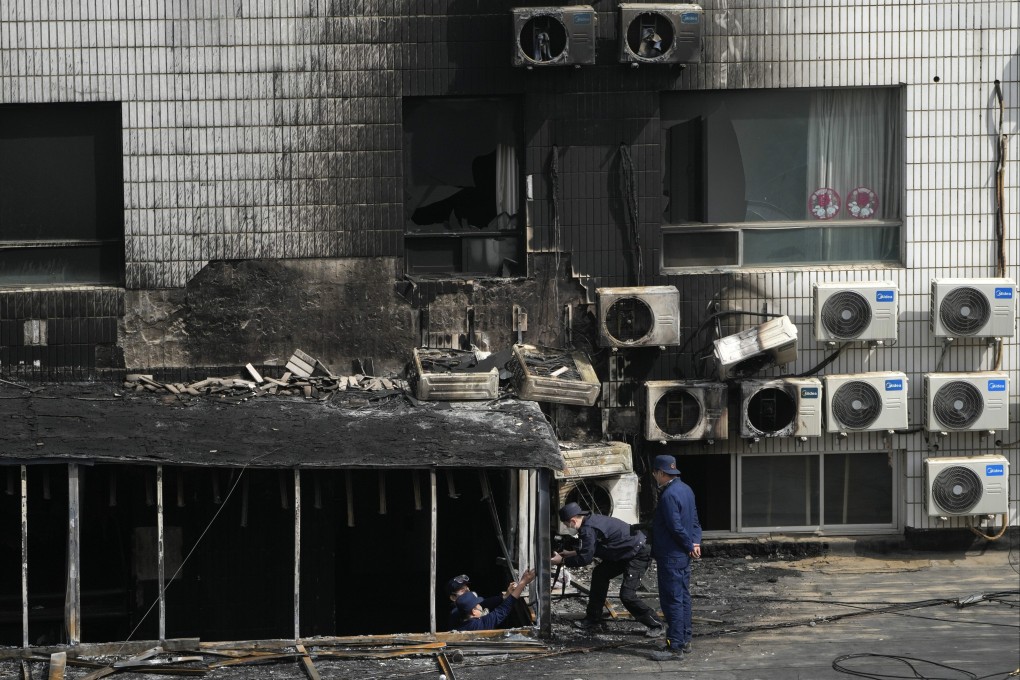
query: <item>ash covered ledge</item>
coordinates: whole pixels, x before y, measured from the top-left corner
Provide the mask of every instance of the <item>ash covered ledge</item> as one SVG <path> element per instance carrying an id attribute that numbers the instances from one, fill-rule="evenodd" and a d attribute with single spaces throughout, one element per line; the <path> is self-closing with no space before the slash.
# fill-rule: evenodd
<path id="1" fill-rule="evenodd" d="M 25 389 L 0 383 L 0 421 L 4 433 L 0 448 L 0 461 L 10 464 L 73 461 L 168 464 L 226 467 L 311 468 L 469 468 L 562 469 L 563 460 L 552 428 L 535 402 L 509 399 L 495 402 L 417 402 L 398 395 L 379 401 L 321 402 L 289 397 L 256 398 L 240 403 L 224 403 L 212 398 L 182 400 L 143 393 L 129 393 L 108 384 L 57 384 Z"/>

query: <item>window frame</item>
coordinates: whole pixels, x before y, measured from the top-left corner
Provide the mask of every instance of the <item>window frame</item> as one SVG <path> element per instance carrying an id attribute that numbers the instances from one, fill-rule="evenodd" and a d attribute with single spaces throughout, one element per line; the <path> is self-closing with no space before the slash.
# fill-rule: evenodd
<path id="1" fill-rule="evenodd" d="M 401 183 L 405 193 L 405 199 L 402 205 L 404 223 L 403 234 L 403 260 L 405 273 L 410 276 L 451 279 L 466 278 L 504 278 L 498 273 L 467 268 L 467 251 L 471 244 L 481 241 L 496 244 L 508 239 L 514 241 L 517 269 L 510 278 L 523 278 L 527 276 L 527 178 L 524 170 L 525 146 L 523 124 L 525 118 L 521 98 L 512 96 L 416 96 L 402 98 L 402 127 L 405 140 L 402 156 L 402 174 Z M 504 108 L 512 120 L 513 149 L 516 162 L 516 213 L 509 218 L 515 221 L 515 226 L 509 229 L 497 227 L 493 229 L 479 228 L 475 231 L 431 230 L 412 231 L 409 227 L 411 220 L 410 204 L 407 196 L 408 176 L 413 164 L 413 152 L 406 144 L 407 127 L 406 118 L 409 107 L 427 102 L 490 102 Z M 411 257 L 414 244 L 426 245 L 430 242 L 439 244 L 445 241 L 458 244 L 460 248 L 452 247 L 447 251 L 448 256 L 459 260 L 459 269 L 449 269 L 438 266 L 434 269 L 412 268 Z"/>
<path id="2" fill-rule="evenodd" d="M 663 190 L 659 212 L 660 221 L 659 274 L 674 275 L 731 272 L 748 272 L 866 269 L 870 270 L 903 269 L 907 260 L 906 241 L 907 178 L 906 165 L 907 138 L 906 129 L 907 118 L 905 85 L 901 83 L 892 86 L 858 87 L 788 88 L 794 92 L 812 92 L 836 90 L 895 90 L 899 92 L 898 112 L 900 128 L 898 174 L 900 214 L 898 219 L 869 219 L 793 220 L 746 222 L 699 222 L 677 223 L 668 221 L 669 196 Z M 823 230 L 860 227 L 898 228 L 897 261 L 838 262 L 824 261 L 793 263 L 758 263 L 746 264 L 744 238 L 746 230 L 790 229 Z M 722 265 L 700 263 L 680 266 L 668 265 L 667 237 L 682 234 L 703 234 L 720 231 L 737 234 L 736 253 L 721 252 L 720 257 L 731 257 L 737 263 Z M 669 128 L 683 121 L 661 115 L 660 122 L 661 139 L 660 160 L 664 184 L 670 170 L 670 150 L 666 141 Z M 757 90 L 736 90 L 733 92 L 781 92 L 778 88 Z M 720 93 L 716 89 L 703 92 Z M 660 93 L 660 96 L 676 93 Z M 685 93 L 688 97 L 696 93 Z"/>
<path id="3" fill-rule="evenodd" d="M 816 533 L 830 535 L 874 534 L 878 531 L 899 531 L 901 527 L 901 478 L 905 453 L 903 449 L 887 450 L 874 449 L 859 451 L 825 451 L 787 452 L 763 454 L 738 454 L 735 469 L 735 484 L 733 525 L 737 534 L 764 534 L 777 532 L 804 533 Z M 743 526 L 744 509 L 743 468 L 745 459 L 774 457 L 787 458 L 812 457 L 818 457 L 818 477 L 815 481 L 818 485 L 818 524 L 751 526 Z M 861 454 L 886 455 L 890 459 L 890 503 L 891 517 L 889 523 L 841 524 L 826 522 L 825 513 L 825 501 L 826 459 L 838 456 L 856 456 Z"/>
<path id="4" fill-rule="evenodd" d="M 0 262 L 7 256 L 17 257 L 29 251 L 41 254 L 51 254 L 63 249 L 97 248 L 96 262 L 87 264 L 70 278 L 31 279 L 23 277 L 0 281 L 1 287 L 44 286 L 123 286 L 125 281 L 125 200 L 123 158 L 123 111 L 121 101 L 96 102 L 11 103 L 0 105 L 0 121 L 6 128 L 0 136 L 14 140 L 53 137 L 91 137 L 94 142 L 92 177 L 95 187 L 95 238 L 76 238 L 72 237 L 3 239 L 0 231 Z M 57 254 L 55 260 L 70 264 L 69 256 Z"/>

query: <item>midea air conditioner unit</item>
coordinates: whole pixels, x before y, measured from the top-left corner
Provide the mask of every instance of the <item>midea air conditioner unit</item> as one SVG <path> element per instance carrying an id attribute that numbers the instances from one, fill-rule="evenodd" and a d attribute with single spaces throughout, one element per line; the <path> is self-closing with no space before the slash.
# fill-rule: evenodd
<path id="1" fill-rule="evenodd" d="M 930 326 L 934 337 L 959 338 L 983 338 L 1012 337 L 1015 333 L 1017 309 L 1016 300 L 1016 284 L 1013 280 L 1002 278 L 976 279 L 962 279 L 933 279 L 931 283 L 930 312 Z"/>
<path id="2" fill-rule="evenodd" d="M 627 473 L 620 475 L 598 478 L 563 479 L 558 481 L 559 493 L 559 508 L 569 502 L 576 502 L 584 509 L 594 513 L 615 517 L 631 525 L 639 523 L 638 503 L 639 477 L 633 473 Z M 560 535 L 568 533 L 566 526 L 560 523 L 559 528 Z"/>
<path id="3" fill-rule="evenodd" d="M 645 417 L 645 438 L 649 441 L 674 441 L 727 439 L 728 433 L 727 387 L 724 383 L 685 381 L 647 381 L 646 386 Z"/>
<path id="4" fill-rule="evenodd" d="M 924 377 L 925 428 L 930 431 L 988 431 L 1009 430 L 1009 379 L 1005 372 L 972 372 L 967 373 L 928 373 Z"/>
<path id="5" fill-rule="evenodd" d="M 587 5 L 518 8 L 512 9 L 514 29 L 514 48 L 512 62 L 514 66 L 523 66 L 527 68 L 570 65 L 577 66 L 595 64 L 597 14 L 592 7 Z"/>
<path id="6" fill-rule="evenodd" d="M 908 425 L 908 378 L 903 372 L 870 372 L 857 374 L 830 375 L 824 376 L 827 431 L 843 433 L 858 431 L 889 431 L 906 429 Z"/>
<path id="7" fill-rule="evenodd" d="M 855 341 L 865 341 L 878 344 L 895 344 L 897 340 L 898 294 L 895 282 L 814 283 L 814 323 L 815 339 L 822 342 L 835 343 Z"/>
<path id="8" fill-rule="evenodd" d="M 781 316 L 749 329 L 714 341 L 714 355 L 720 379 L 748 377 L 769 366 L 786 364 L 795 361 L 797 356 L 797 329 L 787 316 Z"/>
<path id="9" fill-rule="evenodd" d="M 620 50 L 619 61 L 633 65 L 646 64 L 696 63 L 701 61 L 702 41 L 704 22 L 704 10 L 697 4 L 621 3 L 619 7 L 620 18 L 619 39 Z"/>
<path id="10" fill-rule="evenodd" d="M 598 297 L 599 345 L 605 347 L 619 348 L 680 345 L 680 326 L 679 291 L 673 286 L 647 286 L 643 287 L 620 287 L 595 289 Z"/>
<path id="11" fill-rule="evenodd" d="M 789 437 L 816 437 L 822 435 L 822 384 L 819 378 L 786 378 L 771 380 L 748 380 L 741 383 L 742 406 L 741 435 L 748 438 Z"/>
<path id="12" fill-rule="evenodd" d="M 950 516 L 996 514 L 1007 513 L 1009 500 L 1008 481 L 1009 462 L 1005 457 L 993 455 L 978 456 L 929 458 L 924 461 L 925 471 L 925 503 L 929 516 Z"/>

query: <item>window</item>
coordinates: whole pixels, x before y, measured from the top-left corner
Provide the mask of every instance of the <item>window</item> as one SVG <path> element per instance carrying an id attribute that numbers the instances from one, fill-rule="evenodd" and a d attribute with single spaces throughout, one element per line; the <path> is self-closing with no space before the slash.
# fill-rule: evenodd
<path id="1" fill-rule="evenodd" d="M 405 198 L 405 250 L 407 271 L 411 274 L 468 274 L 498 276 L 524 275 L 523 245 L 518 208 L 521 202 L 521 183 L 517 158 L 519 142 L 516 105 L 512 101 L 497 99 L 476 99 L 429 98 L 405 100 L 403 113 Z"/>
<path id="2" fill-rule="evenodd" d="M 721 91 L 676 93 L 663 95 L 664 199 L 661 266 L 663 273 L 678 273 L 687 268 L 732 268 L 854 263 L 894 265 L 900 262 L 903 149 L 901 89 L 872 88 L 868 89 Z"/>
<path id="3" fill-rule="evenodd" d="M 121 112 L 120 103 L 0 105 L 0 285 L 71 283 L 122 284 L 124 264 L 124 238 Z"/>
<path id="4" fill-rule="evenodd" d="M 745 455 L 740 457 L 740 524 L 742 529 L 758 530 L 784 528 L 807 530 L 852 526 L 893 527 L 895 523 L 894 510 L 894 459 L 886 452 L 862 452 L 847 454 L 802 455 Z"/>

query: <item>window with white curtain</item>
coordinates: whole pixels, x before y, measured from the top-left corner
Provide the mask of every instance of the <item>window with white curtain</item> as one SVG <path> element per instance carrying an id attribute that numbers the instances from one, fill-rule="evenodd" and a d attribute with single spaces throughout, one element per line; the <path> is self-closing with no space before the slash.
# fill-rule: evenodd
<path id="1" fill-rule="evenodd" d="M 853 263 L 896 265 L 901 261 L 903 158 L 902 88 L 878 88 L 677 92 L 662 95 L 663 159 L 662 272 L 673 273 L 687 269 L 794 266 Z"/>
<path id="2" fill-rule="evenodd" d="M 461 274 L 508 276 L 524 274 L 519 214 L 521 186 L 518 160 L 519 130 L 516 100 L 495 98 L 408 98 L 403 106 L 406 267 L 410 274 Z"/>

